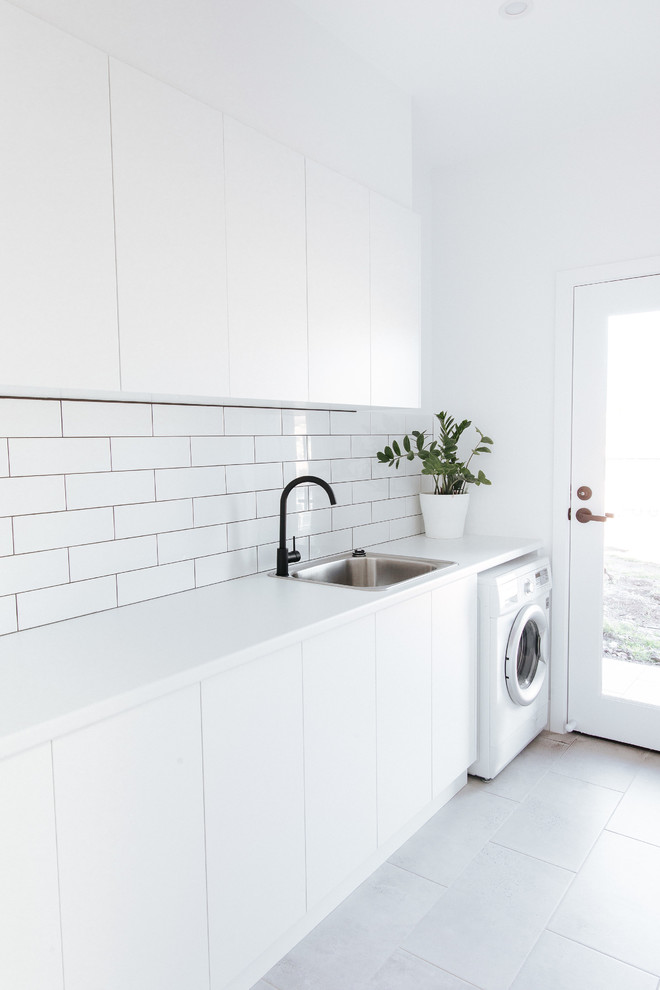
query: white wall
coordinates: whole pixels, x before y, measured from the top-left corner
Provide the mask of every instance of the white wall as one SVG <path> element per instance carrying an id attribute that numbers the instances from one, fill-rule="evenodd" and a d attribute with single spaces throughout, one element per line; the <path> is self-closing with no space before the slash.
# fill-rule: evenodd
<path id="1" fill-rule="evenodd" d="M 79 38 L 258 129 L 277 140 L 407 206 L 412 204 L 411 99 L 286 0 L 108 0 L 13 0 L 17 5 Z"/>
<path id="2" fill-rule="evenodd" d="M 439 172 L 435 178 L 434 229 L 433 406 L 470 419 L 495 439 L 495 453 L 480 463 L 494 485 L 475 490 L 467 526 L 470 531 L 541 537 L 549 547 L 552 533 L 555 283 L 558 271 L 660 254 L 660 199 L 656 185 L 660 169 L 660 135 L 656 127 L 631 115 L 626 122 L 600 130 L 585 129 L 552 146 Z"/>

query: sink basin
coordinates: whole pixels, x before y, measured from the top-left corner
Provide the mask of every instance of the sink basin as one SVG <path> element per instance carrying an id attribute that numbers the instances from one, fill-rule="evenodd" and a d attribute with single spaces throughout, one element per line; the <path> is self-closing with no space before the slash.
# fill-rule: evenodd
<path id="1" fill-rule="evenodd" d="M 301 581 L 307 581 L 337 586 L 358 588 L 364 590 L 386 590 L 398 584 L 435 573 L 449 567 L 457 566 L 454 561 L 433 560 L 375 553 L 368 553 L 363 556 L 353 556 L 350 552 L 315 562 L 300 565 L 290 568 L 289 578 Z"/>

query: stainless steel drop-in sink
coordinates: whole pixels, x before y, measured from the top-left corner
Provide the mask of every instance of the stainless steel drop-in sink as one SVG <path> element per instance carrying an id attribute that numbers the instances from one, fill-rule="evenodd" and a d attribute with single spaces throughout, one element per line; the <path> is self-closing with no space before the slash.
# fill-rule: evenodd
<path id="1" fill-rule="evenodd" d="M 370 553 L 355 555 L 347 553 L 327 558 L 321 561 L 298 565 L 290 569 L 289 578 L 297 580 L 365 590 L 382 591 L 407 581 L 430 575 L 457 564 L 453 561 L 433 560 L 368 552 Z"/>

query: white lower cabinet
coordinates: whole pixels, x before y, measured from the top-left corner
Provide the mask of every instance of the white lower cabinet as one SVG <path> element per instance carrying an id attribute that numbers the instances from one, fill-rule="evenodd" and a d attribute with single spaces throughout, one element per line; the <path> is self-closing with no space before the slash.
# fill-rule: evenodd
<path id="1" fill-rule="evenodd" d="M 368 617 L 314 637 L 303 643 L 304 710 L 305 726 L 305 771 L 308 907 L 312 907 L 356 870 L 377 848 L 375 660 L 374 618 Z"/>
<path id="2" fill-rule="evenodd" d="M 256 660 L 205 681 L 202 690 L 211 983 L 214 990 L 221 990 L 306 913 L 301 648 L 297 645 Z"/>
<path id="3" fill-rule="evenodd" d="M 66 990 L 182 990 L 209 990 L 199 685 L 194 685 L 56 740 L 53 745 L 64 967 Z"/>
<path id="4" fill-rule="evenodd" d="M 0 986 L 9 990 L 63 990 L 53 787 L 50 743 L 0 762 Z"/>
<path id="5" fill-rule="evenodd" d="M 378 754 L 378 839 L 381 846 L 431 801 L 431 594 L 428 593 L 383 610 L 376 615 Z"/>
<path id="6" fill-rule="evenodd" d="M 446 787 L 476 759 L 476 675 L 477 641 L 477 577 L 473 576 L 455 582 L 433 592 L 433 796 L 437 795 Z"/>

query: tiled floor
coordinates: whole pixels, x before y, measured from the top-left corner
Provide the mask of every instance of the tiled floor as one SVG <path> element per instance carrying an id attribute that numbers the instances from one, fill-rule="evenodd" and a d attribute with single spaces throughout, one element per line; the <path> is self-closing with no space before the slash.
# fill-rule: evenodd
<path id="1" fill-rule="evenodd" d="M 261 980 L 253 990 L 599 990 L 660 990 L 660 754 L 583 736 L 558 736 L 545 732 L 491 783 L 471 779 L 465 788 Z"/>

